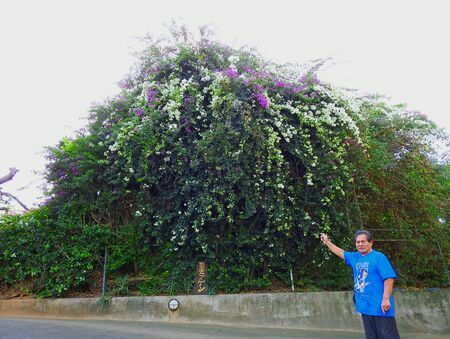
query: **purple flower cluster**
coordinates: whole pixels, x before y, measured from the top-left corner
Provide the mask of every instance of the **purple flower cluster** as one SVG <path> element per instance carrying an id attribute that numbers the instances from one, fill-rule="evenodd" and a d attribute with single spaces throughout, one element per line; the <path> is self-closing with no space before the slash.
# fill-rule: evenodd
<path id="1" fill-rule="evenodd" d="M 255 91 L 255 93 L 254 95 L 258 103 L 262 108 L 266 109 L 269 107 L 269 103 L 268 99 L 264 93 L 265 92 L 265 88 L 260 84 L 254 84 L 253 87 Z"/>
<path id="2" fill-rule="evenodd" d="M 294 85 L 293 83 L 289 83 L 280 80 L 280 81 L 275 82 L 275 87 L 277 88 L 281 88 L 283 89 L 292 91 L 294 93 L 300 93 L 306 90 L 307 86 L 307 85 L 302 83 L 299 85 Z"/>
<path id="3" fill-rule="evenodd" d="M 259 104 L 262 108 L 267 109 L 269 107 L 269 103 L 268 100 L 265 95 L 261 93 L 257 93 L 256 95 L 256 99 Z"/>
<path id="4" fill-rule="evenodd" d="M 305 74 L 307 75 L 303 75 L 299 80 L 300 83 L 304 84 L 305 87 L 308 83 L 316 84 L 319 84 L 320 82 L 316 75 L 317 74 Z"/>
<path id="5" fill-rule="evenodd" d="M 304 91 L 308 88 L 307 87 L 306 85 L 302 85 L 300 86 L 296 86 L 292 88 L 292 92 L 295 93 L 299 93 Z"/>
<path id="6" fill-rule="evenodd" d="M 265 79 L 270 78 L 271 74 L 269 72 L 263 71 L 257 71 L 254 69 L 250 67 L 246 67 L 244 68 L 245 72 L 246 72 L 251 75 L 255 78 Z"/>
<path id="7" fill-rule="evenodd" d="M 261 84 L 255 84 L 254 87 L 256 91 L 256 92 L 260 93 L 264 92 L 265 89 L 264 88 Z"/>
<path id="8" fill-rule="evenodd" d="M 239 72 L 235 69 L 230 67 L 228 68 L 224 71 L 224 73 L 227 77 L 231 79 L 239 77 Z"/>
<path id="9" fill-rule="evenodd" d="M 147 98 L 148 106 L 154 106 L 154 104 L 157 100 L 156 96 L 157 92 L 156 90 L 150 89 L 149 91 L 148 89 L 147 96 L 146 94 Z"/>
<path id="10" fill-rule="evenodd" d="M 132 85 L 131 81 L 127 79 L 122 79 L 124 80 L 121 80 L 118 84 L 120 88 L 124 89 L 128 89 L 132 87 Z"/>
<path id="11" fill-rule="evenodd" d="M 312 73 L 309 73 L 302 76 L 302 77 L 298 79 L 298 82 L 292 83 L 281 80 L 275 81 L 274 85 L 275 87 L 276 88 L 286 90 L 296 94 L 300 93 L 305 92 L 310 84 L 319 84 L 320 82 L 316 75 Z M 309 96 L 306 93 L 305 96 Z"/>
<path id="12" fill-rule="evenodd" d="M 283 81 L 278 81 L 275 83 L 275 87 L 281 87 L 285 88 L 285 87 L 287 88 L 291 86 L 291 84 L 289 84 Z"/>
<path id="13" fill-rule="evenodd" d="M 139 117 L 143 115 L 144 111 L 142 108 L 136 108 L 134 111 L 136 115 L 137 116 Z"/>
<path id="14" fill-rule="evenodd" d="M 149 72 L 153 74 L 158 73 L 162 68 L 160 66 L 156 66 L 149 71 Z"/>
<path id="15" fill-rule="evenodd" d="M 256 72 L 253 68 L 249 67 L 246 67 L 244 68 L 245 72 L 246 72 L 253 75 L 257 73 Z"/>

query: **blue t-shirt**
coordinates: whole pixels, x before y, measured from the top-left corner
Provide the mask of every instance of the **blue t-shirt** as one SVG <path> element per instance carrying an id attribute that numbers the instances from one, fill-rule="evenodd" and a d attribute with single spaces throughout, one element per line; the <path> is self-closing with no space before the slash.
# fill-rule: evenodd
<path id="1" fill-rule="evenodd" d="M 353 268 L 354 286 L 356 311 L 364 315 L 385 316 L 394 317 L 394 300 L 392 294 L 390 297 L 391 309 L 384 314 L 381 308 L 382 299 L 384 288 L 384 280 L 390 278 L 398 278 L 391 264 L 385 255 L 377 251 L 373 250 L 364 256 L 357 252 L 344 252 L 344 257 L 345 263 Z"/>

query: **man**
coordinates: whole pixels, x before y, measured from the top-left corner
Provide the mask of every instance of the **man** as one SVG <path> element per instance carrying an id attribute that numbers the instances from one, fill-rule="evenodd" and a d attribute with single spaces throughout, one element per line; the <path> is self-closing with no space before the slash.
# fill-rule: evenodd
<path id="1" fill-rule="evenodd" d="M 397 276 L 391 264 L 385 255 L 377 251 L 372 249 L 373 241 L 371 233 L 365 230 L 358 230 L 354 236 L 357 252 L 347 252 L 332 243 L 326 234 L 321 234 L 321 241 L 325 245 L 336 255 L 344 260 L 347 265 L 352 267 L 353 271 L 354 282 L 355 304 L 357 312 L 362 314 L 362 318 L 367 339 L 399 339 L 399 335 L 394 316 L 394 302 L 392 294 L 394 280 Z"/>

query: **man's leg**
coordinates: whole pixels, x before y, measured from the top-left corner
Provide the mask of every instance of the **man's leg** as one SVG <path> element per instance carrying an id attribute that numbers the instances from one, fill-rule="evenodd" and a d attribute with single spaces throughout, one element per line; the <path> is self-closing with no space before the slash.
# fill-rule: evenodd
<path id="1" fill-rule="evenodd" d="M 382 339 L 378 337 L 377 325 L 375 319 L 377 317 L 373 316 L 367 315 L 362 314 L 362 318 L 365 332 L 366 339 Z"/>
<path id="2" fill-rule="evenodd" d="M 394 317 L 385 317 L 381 316 L 379 317 L 375 317 L 374 321 L 375 321 L 379 339 L 400 339 L 399 333 L 397 327 L 396 322 Z"/>

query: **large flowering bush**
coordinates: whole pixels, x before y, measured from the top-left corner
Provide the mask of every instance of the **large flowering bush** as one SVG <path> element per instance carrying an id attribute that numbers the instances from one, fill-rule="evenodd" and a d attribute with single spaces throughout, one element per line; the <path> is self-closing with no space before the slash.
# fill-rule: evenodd
<path id="1" fill-rule="evenodd" d="M 64 203 L 75 200 L 85 206 L 88 201 L 93 204 L 106 203 L 91 211 L 92 218 L 119 225 L 125 220 L 137 223 L 152 241 L 160 245 L 170 244 L 170 249 L 184 257 L 204 257 L 219 263 L 232 257 L 238 261 L 252 260 L 247 266 L 256 272 L 265 267 L 268 271 L 272 265 L 290 267 L 313 241 L 317 242 L 318 232 L 329 232 L 333 223 L 338 229 L 343 222 L 338 206 L 344 194 L 344 186 L 353 179 L 345 159 L 348 144 L 359 144 L 357 114 L 347 98 L 316 78 L 314 66 L 304 70 L 268 63 L 246 50 L 238 51 L 208 40 L 195 43 L 179 43 L 174 46 L 151 45 L 141 57 L 141 61 L 132 74 L 121 82 L 122 91 L 117 97 L 93 107 L 87 132 L 72 141 L 66 140 L 52 150 L 55 161 L 50 163 L 48 177 L 53 184 L 53 194 Z"/>
<path id="2" fill-rule="evenodd" d="M 365 183 L 373 168 L 368 168 L 359 176 L 356 167 L 363 168 L 370 158 L 371 142 L 371 127 L 389 110 L 374 99 L 358 98 L 354 100 L 316 78 L 317 65 L 298 67 L 268 63 L 248 50 L 235 50 L 202 37 L 198 42 L 187 39 L 168 44 L 152 43 L 145 49 L 131 74 L 120 82 L 122 92 L 114 98 L 93 106 L 87 130 L 74 140 L 65 140 L 51 152 L 53 159 L 48 166 L 48 179 L 53 185 L 54 203 L 62 203 L 64 208 L 77 209 L 79 213 L 93 222 L 119 228 L 124 225 L 134 224 L 147 248 L 158 248 L 171 257 L 193 263 L 200 259 L 209 260 L 211 275 L 217 279 L 218 288 L 226 287 L 229 279 L 239 281 L 261 278 L 258 283 L 265 284 L 268 276 L 283 272 L 304 262 L 306 250 L 316 248 L 319 231 L 346 235 L 363 223 L 361 212 L 365 207 L 357 201 L 367 195 Z M 417 140 L 425 140 L 430 134 L 426 119 L 410 115 L 411 121 L 423 121 L 414 128 Z M 402 149 L 372 148 L 387 156 L 387 161 L 394 165 Z M 364 129 L 364 140 L 360 139 L 359 127 Z M 369 210 L 364 216 L 372 224 Z M 418 138 L 424 129 L 429 132 Z M 354 179 L 360 183 L 355 190 Z M 135 262 L 131 253 L 127 258 Z"/>

